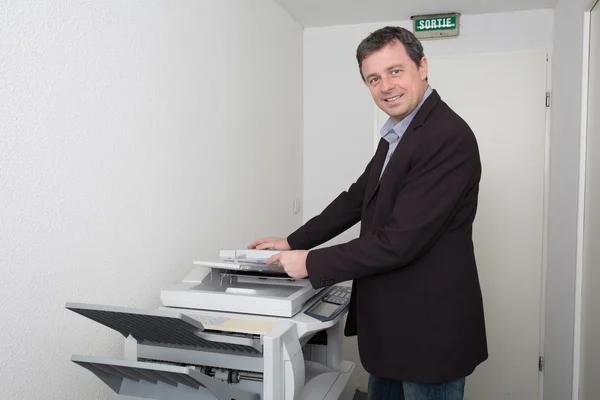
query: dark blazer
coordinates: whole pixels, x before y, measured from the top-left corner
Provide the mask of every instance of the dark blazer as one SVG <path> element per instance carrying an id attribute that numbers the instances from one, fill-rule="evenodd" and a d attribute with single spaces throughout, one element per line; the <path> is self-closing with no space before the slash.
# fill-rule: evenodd
<path id="1" fill-rule="evenodd" d="M 483 305 L 472 240 L 472 224 L 476 215 L 481 167 L 478 146 L 472 130 L 440 97 L 435 89 L 421 107 L 402 138 L 380 179 L 380 175 L 389 144 L 382 139 L 374 156 L 359 179 L 340 195 L 319 215 L 313 218 L 287 238 L 292 249 L 310 249 L 336 236 L 361 221 L 360 237 L 340 245 L 310 250 L 307 259 L 307 269 L 310 281 L 315 289 L 353 279 L 352 294 L 345 331 L 346 336 L 357 335 L 361 361 L 367 372 L 378 377 L 415 382 L 444 382 L 468 376 L 488 357 Z"/>

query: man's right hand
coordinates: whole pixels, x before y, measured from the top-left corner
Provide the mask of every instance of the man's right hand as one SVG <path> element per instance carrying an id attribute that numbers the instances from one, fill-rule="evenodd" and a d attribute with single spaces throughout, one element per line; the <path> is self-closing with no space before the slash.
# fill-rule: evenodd
<path id="1" fill-rule="evenodd" d="M 292 250 L 286 238 L 267 237 L 255 241 L 247 247 L 250 249 L 263 250 L 267 249 L 280 250 Z"/>

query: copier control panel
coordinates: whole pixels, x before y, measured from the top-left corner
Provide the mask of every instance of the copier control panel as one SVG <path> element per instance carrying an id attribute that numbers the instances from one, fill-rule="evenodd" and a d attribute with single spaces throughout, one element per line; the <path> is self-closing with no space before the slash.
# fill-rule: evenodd
<path id="1" fill-rule="evenodd" d="M 345 286 L 336 286 L 331 287 L 326 290 L 324 296 L 318 301 L 306 310 L 304 313 L 314 318 L 324 322 L 334 319 L 341 313 L 345 311 L 348 307 L 351 295 L 351 287 Z"/>

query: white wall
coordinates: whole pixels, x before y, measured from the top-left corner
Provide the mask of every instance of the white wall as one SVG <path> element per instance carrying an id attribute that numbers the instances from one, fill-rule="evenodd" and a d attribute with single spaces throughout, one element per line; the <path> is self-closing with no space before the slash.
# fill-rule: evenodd
<path id="1" fill-rule="evenodd" d="M 394 23 L 368 24 L 306 29 L 304 33 L 304 194 L 304 221 L 318 213 L 341 191 L 346 189 L 361 173 L 374 151 L 375 109 L 368 90 L 361 81 L 355 56 L 356 48 L 362 39 L 371 32 L 385 25 L 397 25 L 411 29 L 411 21 L 401 21 Z M 537 10 L 523 12 L 469 16 L 462 16 L 461 33 L 457 39 L 423 42 L 426 56 L 432 58 L 453 55 L 541 50 L 551 53 L 553 16 L 553 10 Z M 346 341 L 348 357 L 358 361 L 354 338 Z M 357 236 L 357 226 L 332 241 L 332 243 L 344 241 Z M 364 389 L 366 385 L 366 373 L 359 374 L 359 386 Z"/>
<path id="2" fill-rule="evenodd" d="M 242 247 L 262 235 L 284 235 L 301 224 L 300 214 L 292 215 L 292 199 L 302 195 L 302 28 L 270 0 L 184 1 L 1 1 L 0 5 L 0 360 L 0 399 L 107 399 L 109 393 L 91 373 L 69 362 L 72 353 L 117 356 L 122 352 L 119 334 L 64 309 L 66 301 L 105 303 L 126 306 L 157 307 L 160 289 L 183 278 L 196 258 L 214 256 L 221 247 Z"/>

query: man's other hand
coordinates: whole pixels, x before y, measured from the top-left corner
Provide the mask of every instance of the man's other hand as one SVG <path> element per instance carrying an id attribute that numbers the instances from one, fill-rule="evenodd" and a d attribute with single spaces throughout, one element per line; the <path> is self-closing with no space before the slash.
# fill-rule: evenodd
<path id="1" fill-rule="evenodd" d="M 267 262 L 267 265 L 277 263 L 284 269 L 288 276 L 297 279 L 301 279 L 308 276 L 306 265 L 306 262 L 308 251 L 304 250 L 295 250 L 297 251 L 284 252 L 275 254 L 270 257 Z"/>
<path id="2" fill-rule="evenodd" d="M 263 250 L 267 249 L 280 250 L 292 250 L 286 238 L 267 237 L 255 241 L 247 247 L 250 249 Z"/>

